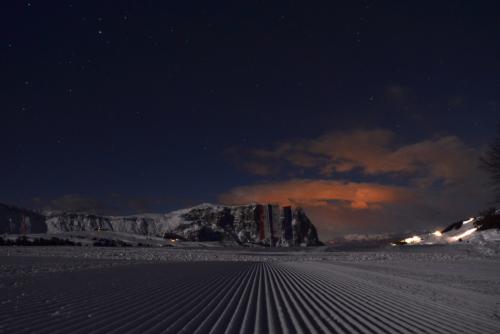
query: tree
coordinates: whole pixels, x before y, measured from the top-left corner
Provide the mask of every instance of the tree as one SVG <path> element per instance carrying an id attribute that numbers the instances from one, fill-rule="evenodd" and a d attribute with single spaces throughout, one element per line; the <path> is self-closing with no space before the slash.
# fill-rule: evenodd
<path id="1" fill-rule="evenodd" d="M 490 175 L 490 177 L 496 199 L 497 202 L 500 203 L 500 122 L 497 126 L 496 136 L 489 145 L 487 150 L 481 159 L 482 166 L 487 170 Z"/>

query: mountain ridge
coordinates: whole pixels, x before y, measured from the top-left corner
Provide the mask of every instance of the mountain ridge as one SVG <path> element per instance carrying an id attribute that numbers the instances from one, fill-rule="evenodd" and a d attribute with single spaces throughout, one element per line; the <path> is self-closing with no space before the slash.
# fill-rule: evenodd
<path id="1" fill-rule="evenodd" d="M 160 237 L 176 240 L 191 241 L 233 241 L 240 245 L 251 244 L 258 244 L 277 247 L 306 246 L 316 246 L 321 244 L 315 227 L 301 208 L 281 207 L 277 205 L 253 203 L 244 205 L 229 206 L 206 203 L 165 213 L 151 213 L 122 216 L 110 216 L 84 212 L 58 211 L 52 211 L 48 210 L 40 212 L 0 203 L 0 233 L 13 234 L 43 233 L 54 234 L 69 232 L 87 232 L 106 231 Z"/>

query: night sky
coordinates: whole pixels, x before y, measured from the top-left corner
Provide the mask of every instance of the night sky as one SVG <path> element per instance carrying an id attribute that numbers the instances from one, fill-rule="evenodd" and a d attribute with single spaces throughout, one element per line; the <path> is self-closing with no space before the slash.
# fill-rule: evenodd
<path id="1" fill-rule="evenodd" d="M 477 158 L 494 133 L 500 114 L 500 5 L 494 1 L 440 1 L 426 2 L 378 1 L 310 2 L 112 1 L 3 1 L 0 6 L 1 43 L 0 118 L 0 202 L 41 209 L 84 210 L 107 214 L 164 212 L 203 202 L 231 204 L 264 201 L 303 206 L 325 239 L 347 233 L 376 233 L 444 225 L 476 213 L 490 204 L 491 198 L 484 172 L 477 168 Z"/>

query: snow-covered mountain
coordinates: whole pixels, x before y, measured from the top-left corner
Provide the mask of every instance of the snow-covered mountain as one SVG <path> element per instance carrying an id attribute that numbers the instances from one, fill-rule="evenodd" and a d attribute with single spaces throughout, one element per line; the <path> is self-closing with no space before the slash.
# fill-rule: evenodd
<path id="1" fill-rule="evenodd" d="M 86 213 L 66 212 L 48 212 L 40 213 L 5 205 L 0 205 L 0 233 L 46 233 L 53 234 L 65 232 L 85 232 L 106 231 L 153 236 L 190 241 L 231 241 L 241 244 L 256 244 L 271 245 L 279 247 L 320 245 L 316 229 L 301 208 L 280 207 L 276 205 L 251 204 L 238 206 L 228 206 L 205 204 L 164 214 L 146 214 L 127 216 L 104 216 Z"/>

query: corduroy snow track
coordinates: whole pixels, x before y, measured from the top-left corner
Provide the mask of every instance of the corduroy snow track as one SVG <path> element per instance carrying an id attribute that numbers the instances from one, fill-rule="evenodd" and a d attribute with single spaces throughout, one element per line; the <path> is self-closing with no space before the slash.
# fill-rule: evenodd
<path id="1" fill-rule="evenodd" d="M 144 264 L 58 273 L 57 280 L 48 274 L 25 280 L 21 296 L 5 283 L 0 289 L 3 294 L 0 310 L 0 332 L 9 333 L 267 333 L 500 333 L 500 320 L 478 311 L 461 308 L 459 303 L 454 305 L 379 283 L 359 274 L 359 270 L 346 265 L 321 262 L 282 263 L 278 262 L 209 262 L 193 263 L 172 263 Z"/>

